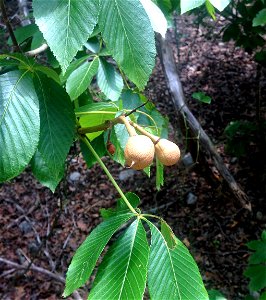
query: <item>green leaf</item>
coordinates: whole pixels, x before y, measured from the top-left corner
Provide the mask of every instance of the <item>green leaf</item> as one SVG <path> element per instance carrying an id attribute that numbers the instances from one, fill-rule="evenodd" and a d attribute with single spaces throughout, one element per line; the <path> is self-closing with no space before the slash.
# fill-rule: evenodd
<path id="1" fill-rule="evenodd" d="M 112 300 L 119 299 L 133 299 L 135 300 L 142 299 L 146 283 L 148 258 L 149 256 L 149 248 L 146 237 L 146 233 L 140 219 L 136 219 L 130 226 L 122 236 L 111 246 L 99 268 L 93 287 L 88 298 L 89 300 L 108 299 Z"/>
<path id="2" fill-rule="evenodd" d="M 189 11 L 202 5 L 203 3 L 204 5 L 205 0 L 180 0 L 181 12 L 181 14 L 185 14 L 184 13 Z"/>
<path id="3" fill-rule="evenodd" d="M 140 0 L 140 1 L 146 12 L 150 20 L 152 27 L 154 31 L 159 33 L 163 36 L 164 38 L 167 30 L 167 21 L 163 13 L 157 5 L 155 4 L 150 0 Z"/>
<path id="4" fill-rule="evenodd" d="M 120 197 L 117 201 L 116 208 L 104 209 L 100 209 L 101 216 L 105 219 L 107 219 L 116 215 L 122 214 L 125 213 L 130 212 L 129 208 L 128 207 L 125 203 L 125 201 L 121 198 Z M 135 194 L 131 192 L 129 192 L 125 194 L 125 195 L 127 199 L 132 206 L 133 208 L 137 208 L 137 207 L 140 203 L 140 198 Z"/>
<path id="5" fill-rule="evenodd" d="M 80 116 L 79 122 L 82 128 L 83 127 L 88 127 L 95 126 L 101 124 L 106 121 L 114 118 L 117 111 L 117 107 L 113 102 L 109 103 L 104 102 L 100 102 L 98 103 L 94 103 L 86 105 L 76 110 L 76 116 Z M 87 134 L 88 137 L 91 141 L 102 133 L 104 131 L 97 131 L 99 132 L 95 132 Z"/>
<path id="6" fill-rule="evenodd" d="M 107 220 L 103 222 L 94 229 L 82 244 L 77 250 L 72 260 L 67 272 L 66 284 L 63 296 L 66 297 L 74 291 L 85 283 L 91 274 L 94 267 L 100 255 L 107 243 L 115 232 L 119 229 L 119 227 L 135 215 L 129 212 L 128 214 L 116 216 Z"/>
<path id="7" fill-rule="evenodd" d="M 48 44 L 61 66 L 64 73 L 77 52 L 87 40 L 92 32 L 97 22 L 98 8 L 98 0 L 86 0 L 82 1 L 72 0 L 55 0 L 51 1 L 35 0 L 33 2 L 33 13 L 38 26 Z"/>
<path id="8" fill-rule="evenodd" d="M 31 37 L 37 32 L 39 31 L 37 25 L 35 24 L 31 24 L 17 28 L 14 32 L 16 39 L 18 43 L 19 45 L 27 39 Z M 10 37 L 8 40 L 8 45 L 12 45 L 12 41 Z"/>
<path id="9" fill-rule="evenodd" d="M 136 84 L 140 89 L 144 88 L 155 64 L 155 56 L 156 52 L 155 47 L 154 33 L 147 15 L 139 0 L 118 0 L 110 1 L 100 0 L 101 6 L 99 17 L 99 26 L 102 32 L 103 38 L 111 52 L 113 57 L 118 63 L 121 68 L 132 82 Z"/>
<path id="10" fill-rule="evenodd" d="M 223 11 L 225 8 L 230 2 L 230 0 L 209 0 L 212 5 L 220 11 Z"/>
<path id="11" fill-rule="evenodd" d="M 96 55 L 93 60 L 90 63 L 86 62 L 79 67 L 71 73 L 66 82 L 66 89 L 72 100 L 76 99 L 77 98 L 87 89 L 91 82 L 93 77 L 96 73 L 98 69 L 99 63 L 99 59 Z"/>
<path id="12" fill-rule="evenodd" d="M 164 167 L 162 163 L 156 158 L 156 187 L 158 191 L 159 191 L 164 184 Z"/>
<path id="13" fill-rule="evenodd" d="M 192 98 L 193 98 L 203 103 L 210 104 L 211 102 L 211 97 L 207 96 L 204 92 L 195 92 L 192 94 Z"/>
<path id="14" fill-rule="evenodd" d="M 43 44 L 47 42 L 45 40 L 42 33 L 38 30 L 37 32 L 33 34 L 31 45 L 31 50 L 35 49 L 39 47 Z"/>
<path id="15" fill-rule="evenodd" d="M 103 59 L 101 57 L 97 76 L 97 80 L 99 87 L 104 94 L 105 94 L 107 98 L 113 101 L 114 101 L 118 100 L 121 94 L 123 87 L 123 80 L 119 73 L 117 73 L 114 67 Z"/>
<path id="16" fill-rule="evenodd" d="M 114 130 L 117 138 L 119 142 L 122 149 L 124 150 L 129 137 L 129 134 L 124 124 L 117 124 L 114 126 Z M 120 114 L 118 113 L 117 113 L 116 117 Z"/>
<path id="17" fill-rule="evenodd" d="M 13 60 L 18 61 L 21 65 L 20 67 L 24 69 L 32 69 L 35 64 L 35 61 L 33 59 L 18 53 L 14 53 L 10 54 L 1 54 L 0 56 L 0 60 Z"/>
<path id="18" fill-rule="evenodd" d="M 228 300 L 217 290 L 208 290 L 209 300 Z"/>
<path id="19" fill-rule="evenodd" d="M 266 241 L 266 230 L 263 230 L 263 231 L 261 235 L 261 239 L 262 241 Z"/>
<path id="20" fill-rule="evenodd" d="M 214 7 L 210 2 L 209 0 L 206 0 L 205 4 L 206 6 L 206 8 L 208 12 L 213 19 L 214 20 L 216 20 L 215 12 L 215 8 Z"/>
<path id="21" fill-rule="evenodd" d="M 124 166 L 125 162 L 124 151 L 121 146 L 119 141 L 114 131 L 115 130 L 112 130 L 110 140 L 113 145 L 114 145 L 116 150 L 113 156 L 112 157 L 113 160 L 119 163 L 123 166 Z M 105 132 L 104 137 L 105 135 L 105 140 L 107 143 L 108 136 L 108 132 Z"/>
<path id="22" fill-rule="evenodd" d="M 258 291 L 261 289 L 266 287 L 266 266 L 264 265 L 252 265 L 254 266 L 250 266 L 245 270 L 244 275 L 250 279 L 249 287 L 251 291 Z"/>
<path id="23" fill-rule="evenodd" d="M 89 55 L 85 55 L 85 56 L 79 58 L 73 61 L 68 67 L 65 73 L 61 73 L 60 75 L 60 79 L 62 84 L 66 82 L 68 77 L 70 76 L 72 72 L 76 69 L 86 60 L 90 57 Z"/>
<path id="24" fill-rule="evenodd" d="M 40 135 L 40 141 L 38 146 L 38 150 L 50 171 L 56 178 L 60 177 L 62 165 L 63 165 L 70 147 L 73 141 L 75 126 L 75 117 L 71 102 L 67 94 L 64 89 L 51 79 L 42 74 L 38 74 L 34 80 L 36 90 L 40 103 L 40 120 L 41 124 Z"/>
<path id="25" fill-rule="evenodd" d="M 264 292 L 260 295 L 260 296 L 259 300 L 266 300 L 266 291 Z"/>
<path id="26" fill-rule="evenodd" d="M 37 150 L 31 161 L 31 163 L 32 171 L 34 175 L 38 180 L 41 184 L 47 187 L 53 192 L 54 192 L 57 186 L 61 180 L 64 174 L 64 165 L 62 165 L 57 174 L 54 174 L 47 166 L 40 153 Z"/>
<path id="27" fill-rule="evenodd" d="M 265 8 L 261 10 L 260 10 L 256 16 L 253 20 L 253 24 L 252 22 L 253 27 L 258 26 L 262 26 L 266 24 L 266 8 Z"/>
<path id="28" fill-rule="evenodd" d="M 28 71 L 11 71 L 0 76 L 0 159 L 0 182 L 8 180 L 18 175 L 27 166 L 35 152 L 39 141 L 40 126 L 39 107 L 38 99 L 33 86 L 32 79 Z"/>
<path id="29" fill-rule="evenodd" d="M 85 159 L 88 169 L 89 168 L 94 165 L 97 161 L 95 157 L 90 150 L 86 145 L 84 142 L 80 141 L 80 145 L 82 154 L 84 159 Z M 106 149 L 104 140 L 104 136 L 102 133 L 101 135 L 95 138 L 91 143 L 91 145 L 100 157 L 106 155 Z"/>
<path id="30" fill-rule="evenodd" d="M 263 241 L 257 240 L 259 241 L 252 241 L 248 243 L 247 244 L 248 248 L 254 250 L 255 250 L 254 254 L 253 252 L 249 259 L 249 263 L 252 264 L 266 263 L 266 241 L 261 240 Z"/>
<path id="31" fill-rule="evenodd" d="M 175 236 L 172 230 L 169 226 L 165 221 L 161 221 L 161 233 L 166 242 L 169 249 L 173 249 L 176 245 L 177 241 L 176 242 Z"/>
<path id="32" fill-rule="evenodd" d="M 59 76 L 54 70 L 46 66 L 39 65 L 35 65 L 34 68 L 35 71 L 39 71 L 46 75 L 48 77 L 52 79 L 59 84 L 61 84 Z"/>
<path id="33" fill-rule="evenodd" d="M 167 242 L 157 227 L 150 222 L 147 221 L 150 228 L 152 237 L 151 242 L 148 275 L 148 287 L 151 299 L 160 300 L 160 299 L 179 300 L 183 299 L 196 300 L 208 300 L 208 295 L 205 289 L 197 266 L 195 262 L 186 247 L 175 236 L 176 245 L 172 250 L 168 247 Z"/>

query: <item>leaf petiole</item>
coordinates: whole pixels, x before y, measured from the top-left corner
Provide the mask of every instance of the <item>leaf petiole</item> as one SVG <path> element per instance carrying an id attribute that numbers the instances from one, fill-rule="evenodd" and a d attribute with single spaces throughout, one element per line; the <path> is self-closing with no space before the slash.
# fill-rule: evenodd
<path id="1" fill-rule="evenodd" d="M 128 200 L 123 192 L 120 188 L 111 174 L 97 153 L 91 145 L 87 137 L 85 136 L 81 136 L 82 141 L 85 143 L 92 153 L 104 171 L 114 186 L 121 197 L 124 201 L 130 210 L 130 211 L 136 215 L 140 215 L 139 214 L 133 207 Z"/>

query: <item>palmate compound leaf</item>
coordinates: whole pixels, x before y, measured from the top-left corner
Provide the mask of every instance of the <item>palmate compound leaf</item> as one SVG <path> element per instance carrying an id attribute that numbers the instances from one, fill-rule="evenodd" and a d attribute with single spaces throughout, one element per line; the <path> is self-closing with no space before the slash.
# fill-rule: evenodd
<path id="1" fill-rule="evenodd" d="M 135 300 L 142 299 L 146 283 L 149 252 L 149 248 L 144 228 L 140 219 L 136 219 L 126 231 L 110 248 L 105 256 L 103 261 L 98 270 L 94 284 L 88 298 L 90 300 L 97 300 L 101 299 L 110 300 L 122 299 Z"/>
<path id="2" fill-rule="evenodd" d="M 165 299 L 170 300 L 208 300 L 208 295 L 205 289 L 197 266 L 195 262 L 186 247 L 182 243 L 182 242 L 175 237 L 176 243 L 175 247 L 171 249 L 168 246 L 167 242 L 162 234 L 157 227 L 150 222 L 147 221 L 151 231 L 151 242 L 148 275 L 148 287 L 151 299 L 157 300 L 161 300 Z"/>
<path id="3" fill-rule="evenodd" d="M 90 276 L 101 253 L 108 242 L 112 236 L 119 228 L 123 224 L 135 215 L 131 213 L 127 213 L 122 215 L 116 216 L 107 220 L 103 222 L 94 229 L 78 249 L 75 254 L 67 271 L 66 284 L 63 296 L 66 297 L 85 283 Z"/>
<path id="4" fill-rule="evenodd" d="M 155 46 L 154 33 L 149 19 L 144 9 L 139 0 L 116 0 L 110 1 L 100 0 L 99 26 L 102 32 L 104 41 L 106 42 L 107 47 L 118 64 L 132 82 L 136 84 L 140 90 L 144 88 L 155 64 Z"/>
<path id="5" fill-rule="evenodd" d="M 0 76 L 0 182 L 8 180 L 18 175 L 27 165 L 31 159 L 38 145 L 40 128 L 39 105 L 38 99 L 32 82 L 32 78 L 28 72 L 29 71 L 11 71 Z"/>
<path id="6" fill-rule="evenodd" d="M 75 119 L 73 107 L 68 95 L 63 88 L 51 79 L 40 73 L 36 73 L 34 80 L 34 83 L 39 100 L 40 106 L 40 141 L 38 146 L 38 150 L 49 171 L 55 178 L 59 178 L 62 173 L 62 166 L 63 166 L 70 147 L 73 141 L 75 126 Z"/>
<path id="7" fill-rule="evenodd" d="M 64 73 L 77 52 L 86 42 L 93 30 L 97 22 L 98 10 L 98 0 L 49 0 L 45 1 L 41 0 L 33 0 L 33 13 L 37 24 L 44 37 L 59 63 Z"/>

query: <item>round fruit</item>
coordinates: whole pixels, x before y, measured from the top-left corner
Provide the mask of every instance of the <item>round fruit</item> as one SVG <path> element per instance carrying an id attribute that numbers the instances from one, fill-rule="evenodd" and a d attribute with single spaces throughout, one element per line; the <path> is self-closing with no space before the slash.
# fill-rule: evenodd
<path id="1" fill-rule="evenodd" d="M 178 146 L 174 143 L 166 139 L 160 139 L 155 145 L 155 152 L 157 157 L 162 164 L 168 166 L 175 165 L 173 164 L 177 163 L 180 158 L 180 150 Z"/>
<path id="2" fill-rule="evenodd" d="M 152 143 L 151 139 L 144 135 L 137 135 L 135 136 L 130 136 L 125 147 L 124 153 L 126 161 L 126 165 L 131 168 L 135 170 L 139 170 L 143 169 L 151 164 L 153 160 L 155 151 L 153 141 Z"/>

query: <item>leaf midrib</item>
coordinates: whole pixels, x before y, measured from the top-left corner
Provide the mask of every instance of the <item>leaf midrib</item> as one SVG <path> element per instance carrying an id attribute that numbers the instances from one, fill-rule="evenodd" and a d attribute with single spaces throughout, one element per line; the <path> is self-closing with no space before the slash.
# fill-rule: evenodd
<path id="1" fill-rule="evenodd" d="M 178 294 L 180 300 L 182 299 L 181 296 L 179 289 L 178 283 L 175 273 L 173 264 L 172 259 L 169 248 L 168 249 L 167 243 L 163 236 L 157 227 L 155 226 L 150 222 L 148 223 L 152 224 L 153 228 L 155 228 L 158 232 L 162 238 L 164 242 L 165 246 L 167 250 L 170 261 L 171 267 L 172 272 L 174 276 L 176 288 L 177 288 Z"/>
<path id="2" fill-rule="evenodd" d="M 133 247 L 134 249 L 134 244 L 136 237 L 137 230 L 139 225 L 139 219 L 138 222 L 136 225 L 135 233 L 134 234 L 134 238 L 132 238 L 132 241 L 130 249 L 130 255 L 129 255 L 126 268 L 123 280 L 120 290 L 120 294 L 119 295 L 118 300 L 120 300 L 122 295 L 124 285 L 127 273 L 131 259 L 133 249 L 132 251 Z"/>

